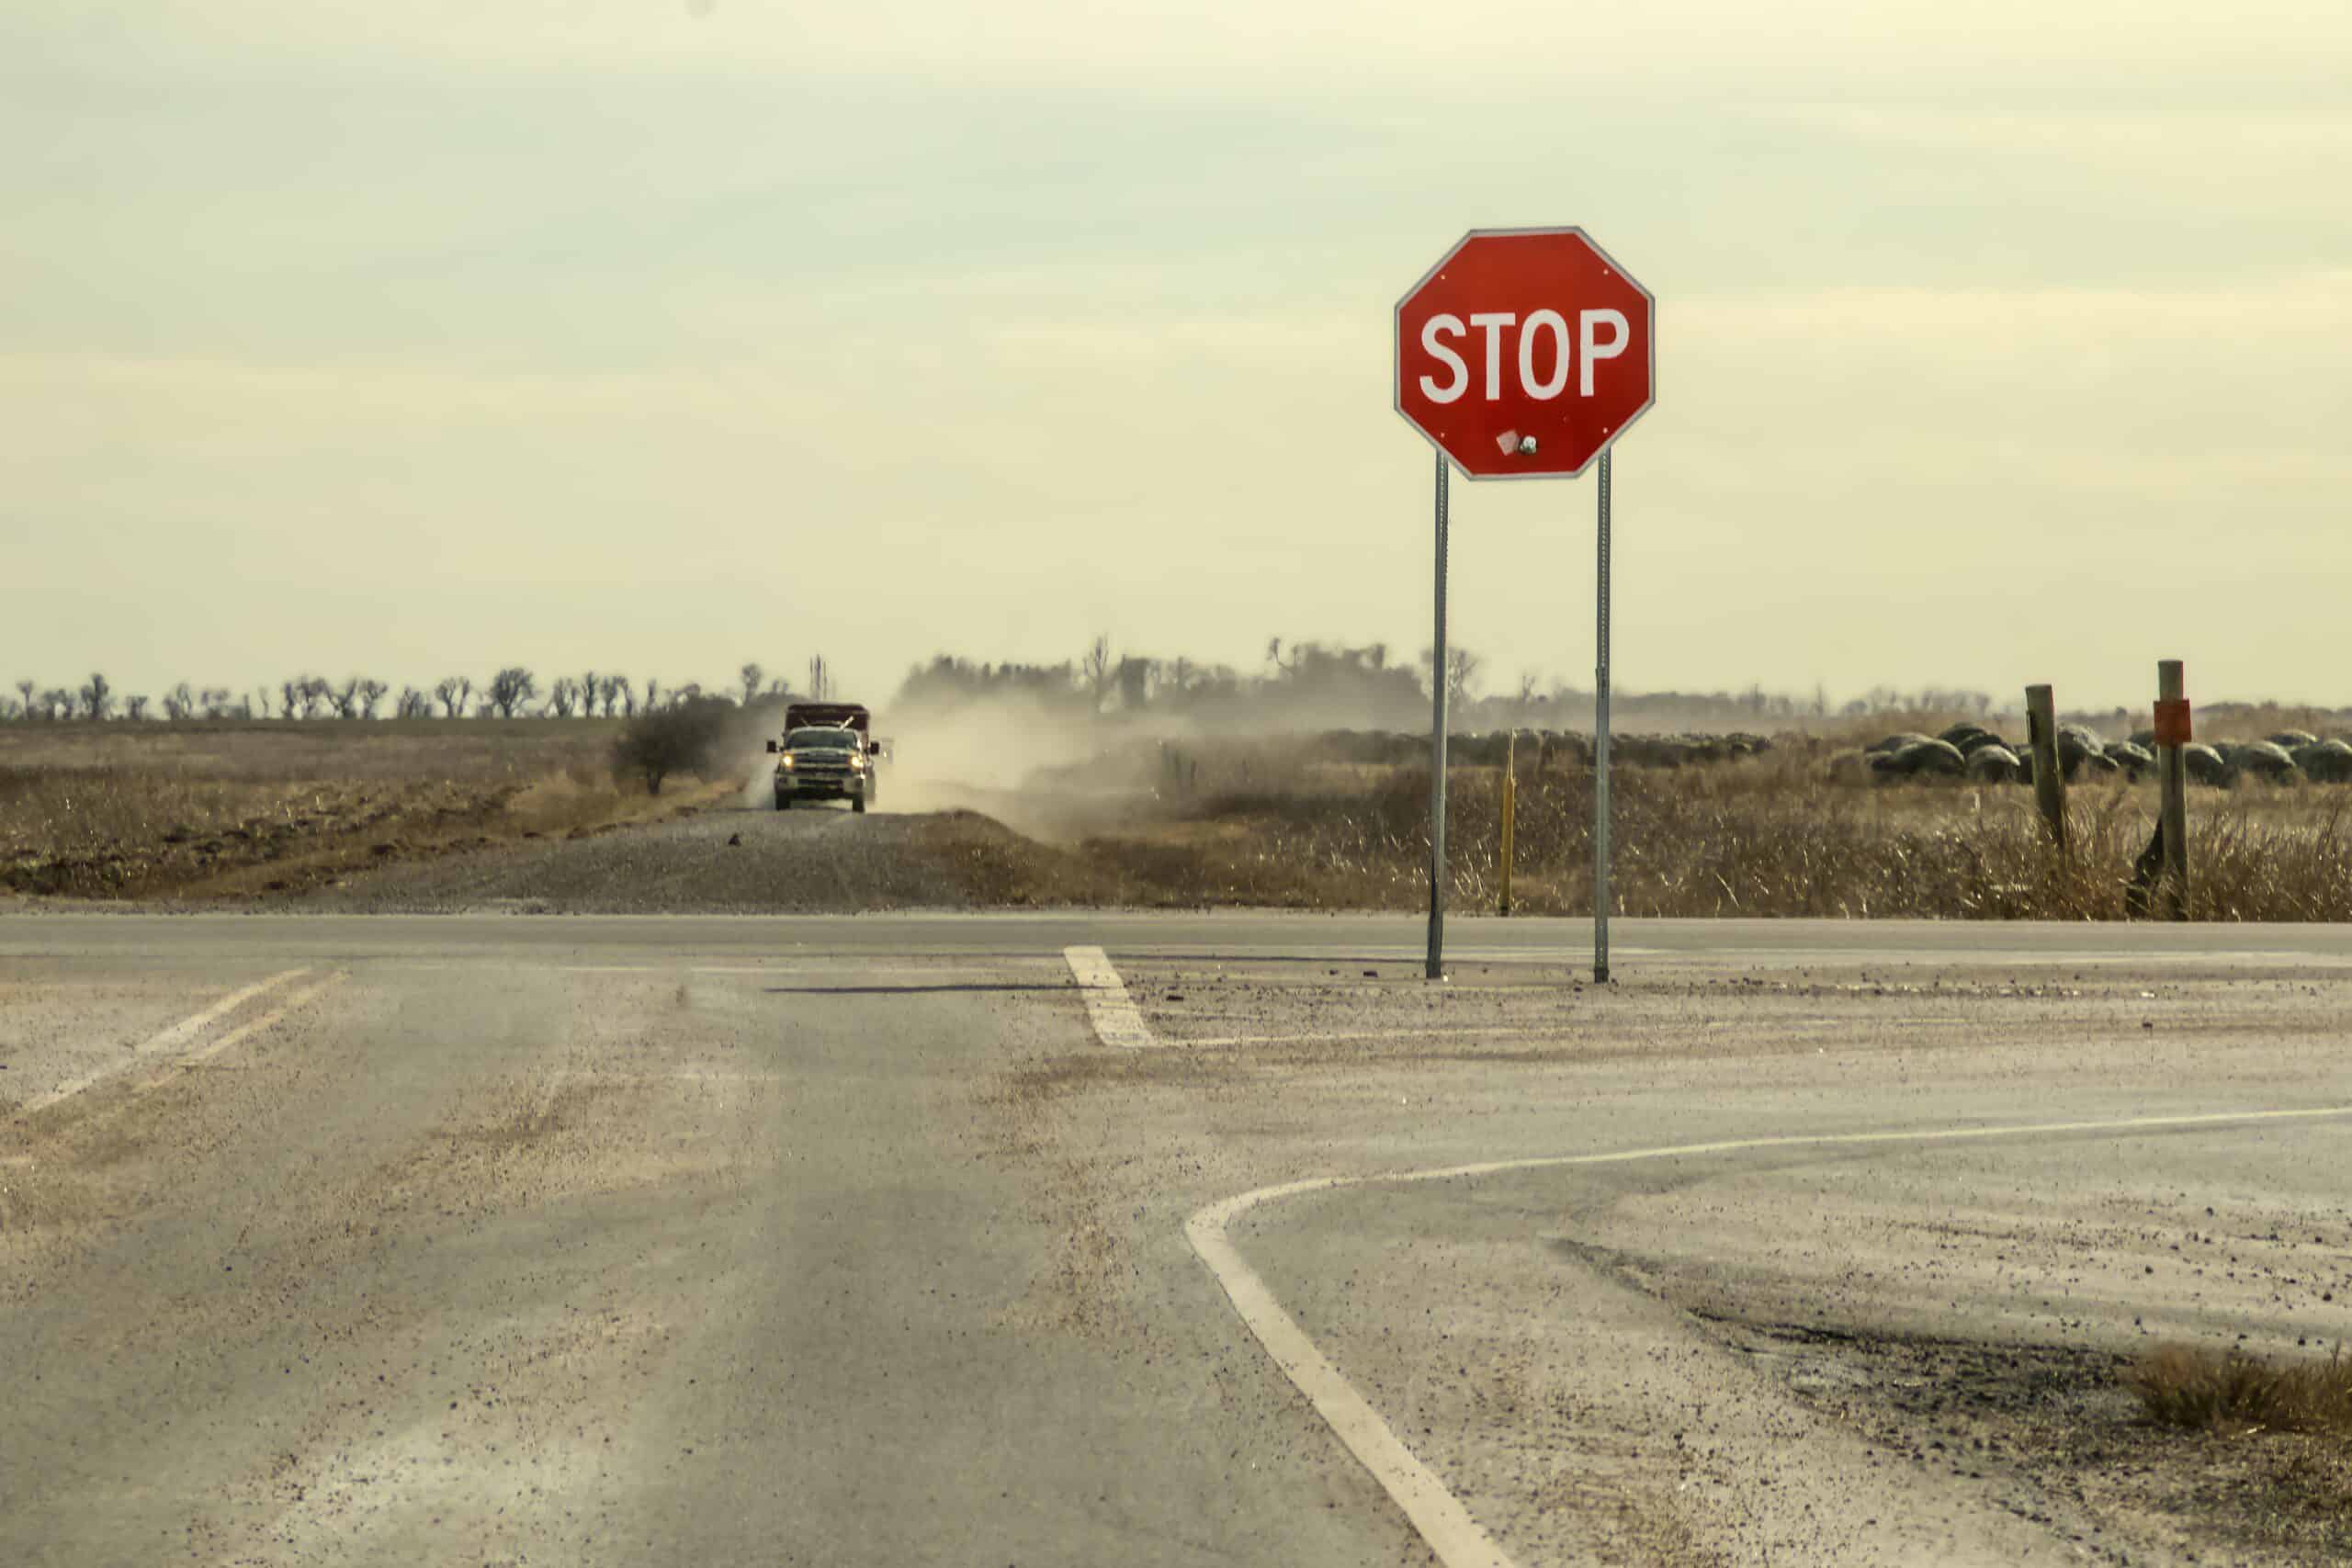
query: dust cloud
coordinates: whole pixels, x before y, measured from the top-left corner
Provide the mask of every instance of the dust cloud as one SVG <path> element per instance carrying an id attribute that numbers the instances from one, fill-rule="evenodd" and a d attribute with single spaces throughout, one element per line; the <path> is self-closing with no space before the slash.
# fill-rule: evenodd
<path id="1" fill-rule="evenodd" d="M 888 747 L 879 780 L 877 810 L 911 813 L 965 809 L 981 813 L 1035 838 L 1065 838 L 1081 829 L 1085 820 L 1150 794 L 1148 779 L 1126 779 L 1129 769 L 1086 767 L 1086 784 L 1076 783 L 1075 771 L 1132 749 L 1137 741 L 1163 738 L 1160 728 L 1111 722 L 1023 694 L 1003 694 L 951 705 L 929 705 L 876 716 L 875 733 Z M 1058 773 L 1048 789 L 1042 781 Z"/>

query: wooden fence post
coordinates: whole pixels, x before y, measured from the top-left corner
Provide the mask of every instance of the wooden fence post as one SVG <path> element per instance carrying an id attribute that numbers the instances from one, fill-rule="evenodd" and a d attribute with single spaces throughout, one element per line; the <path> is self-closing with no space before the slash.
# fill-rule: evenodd
<path id="1" fill-rule="evenodd" d="M 2059 761 L 2052 688 L 2048 684 L 2036 684 L 2026 687 L 2030 748 L 2033 760 L 2033 776 L 2038 806 L 2056 848 L 2062 857 L 2068 852 L 2064 782 Z"/>

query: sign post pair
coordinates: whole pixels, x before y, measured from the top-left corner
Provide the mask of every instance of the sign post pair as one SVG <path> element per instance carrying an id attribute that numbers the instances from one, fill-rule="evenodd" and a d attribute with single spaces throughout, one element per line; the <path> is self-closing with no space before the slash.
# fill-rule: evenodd
<path id="1" fill-rule="evenodd" d="M 1442 978 L 1445 878 L 1446 727 L 1450 676 L 1446 626 L 1450 465 L 1474 479 L 1576 477 L 1598 460 L 1594 871 L 1595 979 L 1607 981 L 1609 888 L 1611 445 L 1655 400 L 1654 299 L 1578 227 L 1471 231 L 1440 259 L 1396 308 L 1395 407 L 1436 449 L 1434 508 L 1436 544 L 1431 754 L 1431 852 L 1427 976 Z"/>

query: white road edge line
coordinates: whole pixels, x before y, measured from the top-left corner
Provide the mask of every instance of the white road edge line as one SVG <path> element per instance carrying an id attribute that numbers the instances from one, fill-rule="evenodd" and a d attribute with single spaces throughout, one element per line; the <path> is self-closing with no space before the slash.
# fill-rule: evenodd
<path id="1" fill-rule="evenodd" d="M 1101 947 L 1075 946 L 1065 948 L 1063 956 L 1078 984 L 1095 1032 L 1103 1045 L 1124 1049 L 1150 1048 L 1158 1043 L 1117 972 Z"/>
<path id="2" fill-rule="evenodd" d="M 2093 1133 L 2114 1134 L 2352 1116 L 2352 1105 L 1933 1130 L 1779 1136 L 1720 1141 L 1599 1154 L 1542 1156 L 1364 1176 L 1310 1179 L 1260 1189 L 1206 1206 L 1191 1216 L 1184 1226 L 1187 1240 L 1223 1288 L 1236 1312 L 1283 1372 L 1308 1399 L 1337 1437 L 1395 1501 L 1445 1568 L 1513 1568 L 1512 1561 L 1470 1516 L 1466 1508 L 1409 1450 L 1286 1314 L 1227 1237 L 1232 1221 L 1263 1203 L 1349 1187 L 1444 1180 L 1546 1168 L 1621 1164 L 1756 1150 L 1945 1142 Z"/>
<path id="3" fill-rule="evenodd" d="M 166 1029 L 137 1046 L 131 1058 L 84 1074 L 26 1103 L 18 1114 L 31 1114 L 46 1109 L 104 1080 L 137 1066 L 140 1058 L 168 1051 L 200 1033 L 206 1028 L 247 1001 L 311 972 L 306 967 L 278 973 L 234 992 L 203 1010 Z"/>

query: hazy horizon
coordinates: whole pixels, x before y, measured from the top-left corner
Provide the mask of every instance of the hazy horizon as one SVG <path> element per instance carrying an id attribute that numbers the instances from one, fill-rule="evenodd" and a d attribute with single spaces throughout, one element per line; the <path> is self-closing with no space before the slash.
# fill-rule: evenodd
<path id="1" fill-rule="evenodd" d="M 1104 633 L 1121 651 L 1260 668 L 1269 637 L 1419 649 L 1430 641 L 1430 448 L 1389 408 L 1390 309 L 1466 228 L 1580 222 L 1658 298 L 1658 401 L 1617 452 L 1614 679 L 1625 690 L 1812 694 L 2053 683 L 2069 709 L 2145 705 L 2159 657 L 2187 660 L 2192 699 L 2352 705 L 2338 627 L 2351 572 L 2352 216 L 2351 12 L 2315 4 L 1911 6 L 1814 0 L 1772 11 L 1687 0 L 1623 15 L 1510 6 L 1033 4 L 984 14 L 925 0 L 880 12 L 718 0 L 367 10 L 270 0 L 130 0 L 0 19 L 0 185 L 13 220 L 0 259 L 0 509 L 12 581 L 0 676 L 65 686 L 103 670 L 123 693 L 358 673 L 420 684 L 520 661 L 548 676 L 598 666 L 725 686 L 747 658 L 791 678 L 822 652 L 844 692 L 888 694 L 933 654 L 1056 664 Z M 1455 480 L 1452 633 L 1487 659 L 1487 689 L 1592 682 L 1591 484 L 1496 486 Z"/>

